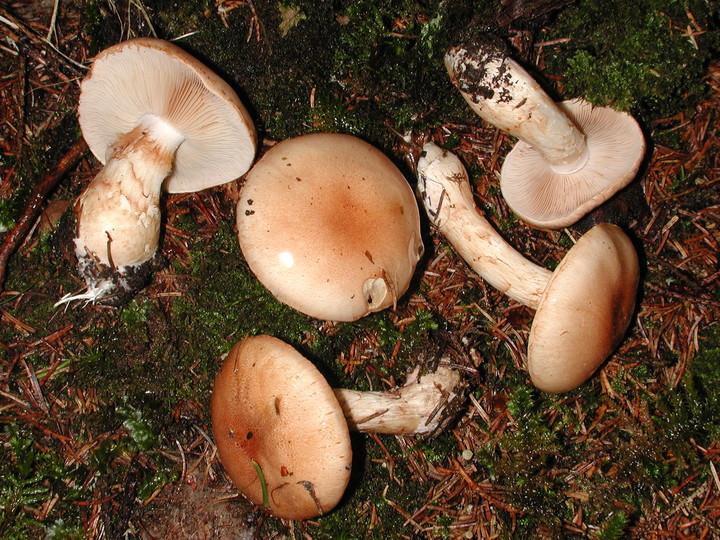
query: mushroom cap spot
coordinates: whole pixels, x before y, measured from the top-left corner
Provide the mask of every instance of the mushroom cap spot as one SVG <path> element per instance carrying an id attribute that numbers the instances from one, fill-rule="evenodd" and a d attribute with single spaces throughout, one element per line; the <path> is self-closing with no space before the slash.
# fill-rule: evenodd
<path id="1" fill-rule="evenodd" d="M 253 463 L 260 467 L 267 486 L 269 509 L 276 516 L 289 519 L 306 519 L 328 512 L 339 502 L 349 481 L 352 463 L 352 451 L 348 426 L 340 406 L 331 388 L 314 365 L 289 345 L 273 337 L 262 335 L 243 339 L 232 348 L 216 377 L 211 399 L 212 427 L 220 461 L 236 487 L 255 504 L 263 505 L 261 482 Z"/>
<path id="2" fill-rule="evenodd" d="M 639 265 L 636 250 L 627 235 L 618 226 L 604 223 L 594 227 L 579 239 L 558 266 L 540 301 L 530 333 L 528 347 L 528 368 L 533 383 L 541 390 L 554 393 L 569 391 L 584 383 L 616 348 L 626 331 L 634 311 L 639 277 Z"/>
<path id="3" fill-rule="evenodd" d="M 312 317 L 337 321 L 351 321 L 391 305 L 406 291 L 423 250 L 417 201 L 411 188 L 398 168 L 382 152 L 358 138 L 349 135 L 316 133 L 282 141 L 268 150 L 246 176 L 237 209 L 237 223 L 240 246 L 251 269 L 258 278 L 279 300 Z"/>
<path id="4" fill-rule="evenodd" d="M 606 107 L 595 107 L 581 98 L 557 104 L 585 135 L 588 151 L 587 163 L 576 172 L 564 173 L 554 172 L 534 148 L 521 139 L 508 154 L 501 169 L 501 190 L 510 208 L 524 221 L 536 227 L 552 229 L 562 228 L 572 224 L 631 182 L 637 173 L 645 153 L 645 141 L 640 127 L 632 116 Z"/>
<path id="5" fill-rule="evenodd" d="M 176 152 L 173 170 L 165 182 L 165 189 L 172 193 L 197 191 L 231 181 L 244 174 L 252 164 L 256 153 L 257 137 L 252 119 L 235 91 L 222 79 L 194 57 L 172 43 L 155 38 L 137 38 L 114 45 L 103 51 L 95 58 L 90 73 L 82 82 L 78 111 L 82 133 L 94 155 L 105 164 L 111 147 L 123 136 L 149 117 L 158 117 L 182 135 L 183 140 Z"/>

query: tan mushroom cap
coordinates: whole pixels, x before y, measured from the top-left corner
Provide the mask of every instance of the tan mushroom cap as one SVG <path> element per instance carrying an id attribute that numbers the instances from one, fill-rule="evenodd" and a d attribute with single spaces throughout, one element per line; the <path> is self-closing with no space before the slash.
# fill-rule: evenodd
<path id="1" fill-rule="evenodd" d="M 290 346 L 275 338 L 265 335 L 245 338 L 232 348 L 215 380 L 211 401 L 212 426 L 220 460 L 236 487 L 255 504 L 263 505 L 262 483 L 253 463 L 259 466 L 267 486 L 269 512 L 279 517 L 291 519 L 306 519 L 328 512 L 339 502 L 349 481 L 352 463 L 352 452 L 347 422 L 333 391 L 313 364 Z"/>
<path id="2" fill-rule="evenodd" d="M 248 173 L 237 208 L 237 222 L 240 247 L 251 269 L 258 278 L 279 300 L 312 317 L 337 321 L 351 321 L 392 305 L 408 288 L 417 263 L 423 251 L 418 206 L 412 190 L 399 169 L 379 150 L 358 138 L 349 135 L 317 133 L 301 136 L 281 142 L 268 150 Z"/>
<path id="3" fill-rule="evenodd" d="M 528 367 L 532 381 L 541 390 L 554 393 L 569 391 L 579 386 L 589 378 L 618 345 L 629 325 L 635 306 L 639 274 L 639 265 L 636 251 L 630 239 L 618 226 L 605 223 L 596 226 L 582 236 L 559 264 L 543 294 L 531 328 L 528 347 Z"/>
<path id="4" fill-rule="evenodd" d="M 111 147 L 125 134 L 152 118 L 160 119 L 182 135 L 183 141 L 178 147 L 172 172 L 165 182 L 165 189 L 171 193 L 197 191 L 228 182 L 244 174 L 252 164 L 256 151 L 256 132 L 249 114 L 236 93 L 227 83 L 198 60 L 172 43 L 155 38 L 137 38 L 120 43 L 103 51 L 95 58 L 90 73 L 82 82 L 79 104 L 79 120 L 83 135 L 94 155 L 104 164 L 111 156 Z"/>
<path id="5" fill-rule="evenodd" d="M 557 104 L 585 135 L 588 149 L 586 164 L 576 171 L 567 173 L 554 171 L 538 152 L 526 142 L 520 139 L 506 157 L 501 173 L 501 190 L 509 206 L 522 220 L 536 227 L 554 229 L 571 225 L 588 212 L 601 204 L 622 188 L 631 182 L 636 175 L 645 153 L 644 137 L 638 124 L 632 116 L 606 107 L 595 107 L 581 98 Z"/>

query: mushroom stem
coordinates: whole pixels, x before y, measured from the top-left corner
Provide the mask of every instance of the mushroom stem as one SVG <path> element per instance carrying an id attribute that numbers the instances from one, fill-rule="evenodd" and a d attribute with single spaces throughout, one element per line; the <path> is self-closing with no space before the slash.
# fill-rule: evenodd
<path id="1" fill-rule="evenodd" d="M 531 76 L 516 62 L 509 57 L 503 47 L 489 40 L 450 48 L 445 57 L 445 64 L 452 81 L 473 110 L 486 121 L 504 131 L 526 142 L 540 154 L 552 170 L 558 173 L 569 174 L 580 170 L 588 161 L 588 149 L 585 136 Z"/>
<path id="2" fill-rule="evenodd" d="M 435 372 L 420 376 L 411 376 L 409 381 L 397 390 L 383 392 L 369 391 L 365 392 L 347 389 L 333 389 L 351 430 L 363 432 L 427 436 L 442 428 L 449 415 L 445 413 L 452 401 L 460 395 L 461 379 L 459 372 L 446 366 L 440 366 Z"/>
<path id="3" fill-rule="evenodd" d="M 417 188 L 430 220 L 447 239 L 458 253 L 480 277 L 511 298 L 533 309 L 537 309 L 542 295 L 552 275 L 551 271 L 529 260 L 516 250 L 498 233 L 481 213 L 475 204 L 469 182 L 467 171 L 457 156 L 442 149 L 434 143 L 427 143 L 423 148 L 423 155 L 418 162 L 418 183 Z"/>
<path id="4" fill-rule="evenodd" d="M 118 142 L 109 149 L 110 156 L 106 164 L 89 185 L 79 199 L 77 212 L 78 234 L 75 241 L 76 253 L 79 259 L 89 254 L 100 263 L 119 269 L 129 265 L 141 264 L 152 258 L 158 247 L 161 215 L 159 205 L 162 183 L 172 170 L 175 153 L 183 140 L 182 136 L 168 124 L 154 117 L 147 117 L 132 130 L 119 138 Z"/>

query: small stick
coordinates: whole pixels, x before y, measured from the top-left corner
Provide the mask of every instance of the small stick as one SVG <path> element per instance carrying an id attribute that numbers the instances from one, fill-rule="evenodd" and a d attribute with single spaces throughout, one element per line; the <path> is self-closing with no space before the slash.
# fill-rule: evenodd
<path id="1" fill-rule="evenodd" d="M 23 211 L 13 229 L 7 233 L 0 246 L 0 290 L 4 289 L 8 260 L 24 241 L 40 213 L 46 198 L 60 180 L 86 153 L 88 149 L 84 139 L 80 138 L 59 161 L 56 166 L 47 172 L 33 189 Z"/>

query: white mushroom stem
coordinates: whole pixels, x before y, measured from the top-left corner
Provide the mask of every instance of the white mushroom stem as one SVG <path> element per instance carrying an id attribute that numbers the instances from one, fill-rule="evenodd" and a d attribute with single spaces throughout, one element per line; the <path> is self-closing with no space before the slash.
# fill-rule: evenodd
<path id="1" fill-rule="evenodd" d="M 122 268 L 128 265 L 140 264 L 152 258 L 158 247 L 161 216 L 159 204 L 162 183 L 172 170 L 176 151 L 184 139 L 182 135 L 168 124 L 153 116 L 144 118 L 133 130 L 122 136 L 110 150 L 107 163 L 81 195 L 78 205 L 78 234 L 75 248 L 79 259 L 90 255 L 98 261 L 114 268 Z"/>
<path id="2" fill-rule="evenodd" d="M 544 159 L 552 170 L 558 173 L 567 174 L 580 170 L 588 161 L 588 149 L 584 135 L 531 76 L 500 47 L 491 42 L 480 42 L 451 48 L 446 54 L 445 63 L 450 77 L 472 109 L 485 120 L 503 131 L 524 141 L 535 149 Z"/>
<path id="3" fill-rule="evenodd" d="M 418 435 L 422 436 L 432 434 L 442 427 L 448 416 L 445 412 L 449 404 L 460 395 L 461 381 L 460 373 L 446 366 L 440 366 L 436 371 L 419 377 L 411 375 L 408 382 L 396 390 L 383 392 L 361 391 L 346 389 L 333 389 L 336 397 L 342 408 L 350 429 L 356 431 L 390 434 Z"/>
<path id="4" fill-rule="evenodd" d="M 418 161 L 418 191 L 431 221 L 447 239 L 458 253 L 480 277 L 511 298 L 533 309 L 537 309 L 542 295 L 552 276 L 551 271 L 527 259 L 502 238 L 475 205 L 466 169 L 457 156 L 442 149 L 434 143 L 427 143 L 423 149 L 423 155 Z"/>

